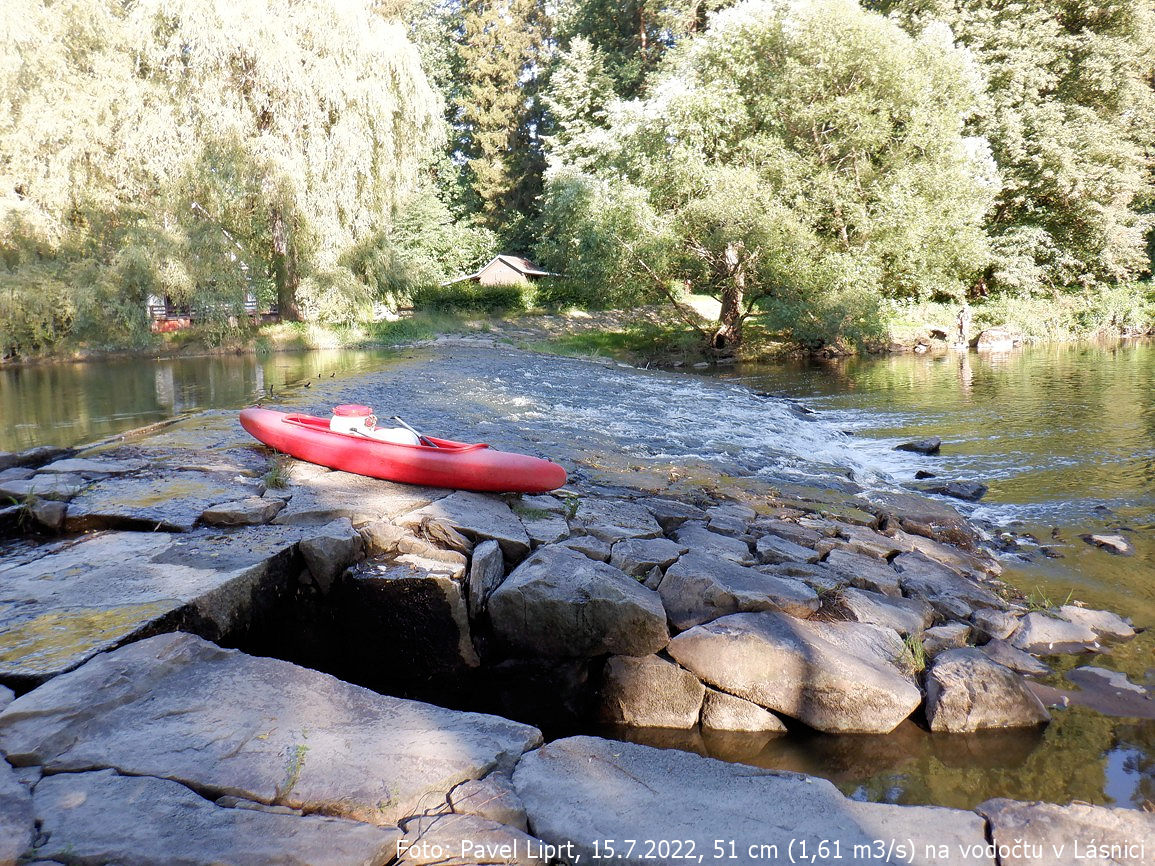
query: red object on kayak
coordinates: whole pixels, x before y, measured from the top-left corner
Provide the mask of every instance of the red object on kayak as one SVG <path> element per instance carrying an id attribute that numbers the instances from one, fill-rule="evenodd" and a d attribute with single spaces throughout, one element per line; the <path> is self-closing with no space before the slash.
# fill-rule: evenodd
<path id="1" fill-rule="evenodd" d="M 539 493 L 555 489 L 566 483 L 565 469 L 551 461 L 520 454 L 499 451 L 481 443 L 473 444 L 427 437 L 436 447 L 385 442 L 352 434 L 330 431 L 329 420 L 307 415 L 291 414 L 250 406 L 240 412 L 240 421 L 245 430 L 264 444 L 302 460 L 339 470 L 396 482 L 479 491 Z"/>

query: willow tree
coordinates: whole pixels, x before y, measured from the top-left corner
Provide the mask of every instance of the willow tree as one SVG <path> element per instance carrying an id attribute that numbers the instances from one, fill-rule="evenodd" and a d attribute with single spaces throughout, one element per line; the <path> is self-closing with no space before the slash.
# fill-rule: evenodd
<path id="1" fill-rule="evenodd" d="M 126 243 L 140 244 L 154 263 L 159 285 L 194 293 L 215 286 L 250 291 L 264 279 L 274 283 L 283 316 L 296 317 L 299 289 L 333 282 L 306 282 L 335 268 L 342 253 L 363 236 L 388 226 L 394 206 L 412 187 L 420 162 L 442 139 L 441 107 L 401 26 L 376 14 L 370 0 L 258 0 L 239 4 L 210 0 L 8 0 L 0 10 L 0 102 L 9 110 L 0 112 L 0 214 L 10 239 L 36 234 L 45 252 L 112 267 Z"/>
<path id="2" fill-rule="evenodd" d="M 646 214 L 635 208 L 617 239 L 638 278 L 666 293 L 672 279 L 719 297 L 721 315 L 709 338 L 716 351 L 731 352 L 741 342 L 743 321 L 757 307 L 787 314 L 798 336 L 838 335 L 882 296 L 960 295 L 987 255 L 981 221 L 997 184 L 983 142 L 964 139 L 962 122 L 976 100 L 978 81 L 965 53 L 953 47 L 945 28 L 910 37 L 890 21 L 847 0 L 790 3 L 747 2 L 717 14 L 708 30 L 672 51 L 646 98 L 613 106 L 606 130 L 596 130 L 588 140 L 596 155 L 587 185 L 605 196 L 619 188 L 630 202 L 643 190 Z M 580 273 L 614 231 L 600 215 L 596 244 L 583 225 L 546 225 L 550 266 Z M 550 179 L 548 196 L 566 195 L 580 202 L 573 171 L 559 166 Z M 654 267 L 640 251 L 643 238 L 651 249 L 660 237 L 667 238 L 663 268 Z M 603 203 L 600 214 L 617 212 Z"/>

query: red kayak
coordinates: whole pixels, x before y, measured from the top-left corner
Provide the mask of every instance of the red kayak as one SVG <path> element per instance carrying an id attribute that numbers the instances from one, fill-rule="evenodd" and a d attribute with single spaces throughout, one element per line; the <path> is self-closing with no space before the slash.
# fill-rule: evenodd
<path id="1" fill-rule="evenodd" d="M 553 490 L 565 484 L 567 476 L 562 467 L 548 460 L 496 450 L 485 444 L 471 444 L 422 436 L 423 444 L 414 445 L 380 441 L 349 433 L 331 431 L 328 419 L 305 415 L 291 414 L 250 406 L 240 412 L 240 421 L 245 430 L 264 444 L 302 460 L 339 470 L 397 482 L 477 491 L 539 493 Z"/>

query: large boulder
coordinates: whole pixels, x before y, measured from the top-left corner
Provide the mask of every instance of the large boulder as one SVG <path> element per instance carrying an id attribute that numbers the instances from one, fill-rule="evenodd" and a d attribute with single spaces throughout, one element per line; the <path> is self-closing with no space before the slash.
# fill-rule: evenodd
<path id="1" fill-rule="evenodd" d="M 938 655 L 926 676 L 927 702 L 927 718 L 932 731 L 957 733 L 975 731 L 989 728 L 1030 727 L 1050 722 L 1049 713 L 1020 675 L 998 664 L 980 650 L 973 648 L 960 648 L 944 651 Z"/>
<path id="2" fill-rule="evenodd" d="M 694 727 L 698 722 L 705 690 L 704 686 L 691 674 L 672 662 L 654 655 L 642 657 L 612 656 L 606 663 L 600 695 L 599 717 L 602 721 L 640 727 L 687 729 Z"/>
<path id="3" fill-rule="evenodd" d="M 678 629 L 685 629 L 726 615 L 743 611 L 781 611 L 805 618 L 817 610 L 820 604 L 816 593 L 801 581 L 773 576 L 720 558 L 697 552 L 689 552 L 668 568 L 658 588 L 670 622 Z"/>
<path id="4" fill-rule="evenodd" d="M 1011 641 L 1012 646 L 1029 653 L 1040 655 L 1083 652 L 1099 648 L 1098 635 L 1087 625 L 1066 619 L 1057 619 L 1042 612 L 1034 611 L 1023 617 Z"/>
<path id="5" fill-rule="evenodd" d="M 0 564 L 3 603 L 8 606 L 0 620 L 0 681 L 29 687 L 77 666 L 90 657 L 143 634 L 183 628 L 213 640 L 238 640 L 246 636 L 263 611 L 288 595 L 299 570 L 295 549 L 303 530 L 297 527 L 263 526 L 232 534 L 208 529 L 178 535 L 159 532 L 104 532 L 41 547 L 36 556 Z"/>
<path id="6" fill-rule="evenodd" d="M 401 484 L 333 470 L 295 460 L 289 468 L 290 485 L 284 492 L 291 495 L 288 505 L 273 521 L 279 524 L 295 524 L 322 525 L 342 517 L 348 518 L 356 526 L 409 513 L 447 495 L 447 490 Z"/>
<path id="7" fill-rule="evenodd" d="M 219 863 L 375 864 L 385 862 L 395 854 L 401 831 L 345 819 L 315 815 L 279 814 L 252 808 L 228 808 L 217 805 L 181 784 L 166 779 L 117 775 L 113 770 L 52 775 L 37 783 L 34 803 L 44 842 L 35 851 L 36 858 L 76 863 L 112 863 L 134 866 L 161 863 L 185 866 Z"/>
<path id="8" fill-rule="evenodd" d="M 465 491 L 458 491 L 424 507 L 396 519 L 398 525 L 414 528 L 428 522 L 441 522 L 475 541 L 490 539 L 497 541 L 508 561 L 517 563 L 529 552 L 531 545 L 530 539 L 524 527 L 511 508 L 501 499 L 495 496 Z"/>
<path id="9" fill-rule="evenodd" d="M 900 585 L 906 595 L 923 599 L 933 606 L 940 614 L 949 619 L 967 619 L 976 608 L 1006 609 L 1007 604 L 990 590 L 973 580 L 917 552 L 901 554 L 893 560 L 893 566 L 899 573 Z"/>
<path id="10" fill-rule="evenodd" d="M 806 858 L 825 850 L 824 862 L 861 866 L 884 863 L 887 846 L 894 845 L 895 859 L 920 866 L 956 864 L 959 849 L 985 848 L 985 823 L 976 813 L 935 807 L 907 807 L 848 800 L 829 781 L 791 773 L 723 762 L 682 751 L 575 736 L 554 742 L 523 757 L 514 773 L 514 783 L 525 804 L 531 827 L 539 838 L 556 845 L 572 845 L 563 854 L 565 862 L 601 862 L 613 847 L 613 863 L 635 864 L 711 861 L 788 863 L 790 850 L 798 858 L 805 844 Z M 993 866 L 994 860 L 981 854 L 965 861 L 973 866 Z M 834 862 L 832 840 L 839 840 L 841 858 Z M 943 849 L 950 853 L 941 860 L 935 856 Z M 884 857 L 876 857 L 881 844 Z"/>
<path id="11" fill-rule="evenodd" d="M 260 495 L 264 486 L 251 480 L 233 478 L 218 473 L 194 471 L 178 471 L 164 474 L 144 474 L 103 479 L 88 486 L 71 501 L 65 523 L 68 532 L 82 532 L 109 528 L 130 530 L 187 532 L 193 529 L 206 511 L 218 505 Z"/>
<path id="12" fill-rule="evenodd" d="M 788 562 L 816 563 L 820 558 L 821 554 L 815 550 L 772 533 L 767 533 L 757 539 L 755 546 L 758 562 L 765 564 L 776 564 Z"/>
<path id="13" fill-rule="evenodd" d="M 960 546 L 969 550 L 977 548 L 977 536 L 972 526 L 952 507 L 947 503 L 916 494 L 894 492 L 872 494 L 871 508 L 892 527 L 901 529 L 909 533 Z"/>
<path id="14" fill-rule="evenodd" d="M 553 545 L 541 548 L 513 571 L 490 597 L 489 612 L 494 632 L 512 652 L 534 656 L 581 658 L 606 654 L 646 656 L 662 649 L 669 640 L 665 612 L 658 594 L 611 565 L 595 561 L 568 547 Z"/>
<path id="15" fill-rule="evenodd" d="M 15 765 L 41 765 L 48 774 L 112 768 L 122 775 L 163 777 L 201 791 L 383 825 L 392 824 L 444 799 L 460 783 L 512 765 L 523 752 L 542 742 L 536 729 L 492 716 L 460 712 L 386 696 L 283 661 L 226 650 L 189 634 L 171 633 L 143 640 L 99 657 L 21 697 L 0 714 L 0 748 Z"/>
<path id="16" fill-rule="evenodd" d="M 988 818 L 992 842 L 999 849 L 1001 866 L 1140 866 L 1150 865 L 1152 852 L 1155 848 L 1155 816 L 1141 811 L 1076 803 L 1064 806 L 1050 803 L 993 799 L 980 804 L 976 811 Z"/>
<path id="17" fill-rule="evenodd" d="M 902 721 L 921 703 L 922 693 L 894 667 L 871 652 L 860 656 L 823 636 L 824 626 L 777 613 L 740 613 L 697 626 L 671 640 L 669 650 L 672 657 L 706 683 L 780 713 L 798 719 L 821 731 L 849 733 L 888 733 Z M 873 635 L 873 626 L 860 627 Z M 856 624 L 842 623 L 843 630 Z"/>

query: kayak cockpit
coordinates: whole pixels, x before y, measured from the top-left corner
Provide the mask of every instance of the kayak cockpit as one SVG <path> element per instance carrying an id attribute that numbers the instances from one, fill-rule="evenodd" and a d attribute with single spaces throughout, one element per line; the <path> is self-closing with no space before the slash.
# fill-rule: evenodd
<path id="1" fill-rule="evenodd" d="M 381 445 L 393 448 L 404 448 L 424 451 L 439 450 L 457 454 L 489 448 L 487 443 L 465 443 L 431 437 L 425 437 L 432 445 L 381 442 L 350 433 L 334 431 L 330 429 L 328 420 L 307 415 L 286 415 L 281 419 L 284 423 L 337 437 L 354 440 L 360 443 Z"/>

